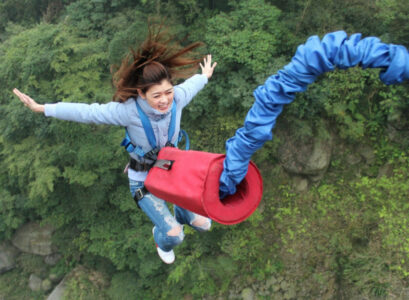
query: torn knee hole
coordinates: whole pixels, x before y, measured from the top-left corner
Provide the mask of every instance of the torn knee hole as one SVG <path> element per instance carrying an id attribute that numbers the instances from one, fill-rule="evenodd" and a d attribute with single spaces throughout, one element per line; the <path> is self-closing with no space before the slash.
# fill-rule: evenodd
<path id="1" fill-rule="evenodd" d="M 205 225 L 205 224 L 207 221 L 207 219 L 203 217 L 197 217 L 192 223 L 193 226 L 201 227 L 201 226 Z"/>
<path id="2" fill-rule="evenodd" d="M 209 219 L 208 219 L 204 217 L 197 217 L 192 223 L 193 226 L 202 228 L 206 228 L 210 227 L 210 223 Z"/>
<path id="3" fill-rule="evenodd" d="M 168 237 L 169 236 L 179 236 L 182 231 L 182 227 L 180 226 L 175 226 L 177 227 L 174 227 L 170 230 L 167 232 Z"/>

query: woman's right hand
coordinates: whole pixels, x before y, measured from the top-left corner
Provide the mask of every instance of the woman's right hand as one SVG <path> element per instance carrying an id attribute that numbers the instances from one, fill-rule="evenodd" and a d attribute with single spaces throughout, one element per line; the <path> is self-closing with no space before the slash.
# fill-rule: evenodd
<path id="1" fill-rule="evenodd" d="M 27 95 L 21 92 L 17 89 L 13 89 L 13 93 L 18 97 L 23 104 L 34 112 L 40 113 L 44 113 L 44 105 L 38 104 L 37 102 Z"/>

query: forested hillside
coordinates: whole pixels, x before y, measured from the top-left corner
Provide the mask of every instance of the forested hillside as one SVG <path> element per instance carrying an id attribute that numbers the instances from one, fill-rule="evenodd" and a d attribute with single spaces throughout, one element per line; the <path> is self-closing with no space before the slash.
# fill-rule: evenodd
<path id="1" fill-rule="evenodd" d="M 210 233 L 198 233 L 185 227 L 185 242 L 175 249 L 176 261 L 170 266 L 162 263 L 155 250 L 150 221 L 136 206 L 129 192 L 128 181 L 123 169 L 129 157 L 120 145 L 124 133 L 123 127 L 85 125 L 48 118 L 30 111 L 11 93 L 16 87 L 41 103 L 67 102 L 106 103 L 113 97 L 110 69 L 144 39 L 149 21 L 162 20 L 183 44 L 202 40 L 201 54 L 211 53 L 218 65 L 211 80 L 184 111 L 182 126 L 189 133 L 192 149 L 220 153 L 225 152 L 225 142 L 242 125 L 247 112 L 254 102 L 253 90 L 288 63 L 299 45 L 312 35 L 320 36 L 337 30 L 379 37 L 383 42 L 409 46 L 409 6 L 406 0 L 305 0 L 151 0 L 1 0 L 0 9 L 0 274 L 0 299 L 45 299 L 64 277 L 64 299 L 385 299 L 409 299 L 409 120 L 409 83 L 386 86 L 378 78 L 380 70 L 355 68 L 326 73 L 287 106 L 277 121 L 273 139 L 254 155 L 253 160 L 261 170 L 264 182 L 263 199 L 257 211 L 245 222 L 230 227 L 214 223 Z M 53 241 L 46 251 L 34 252 L 15 250 L 24 229 L 36 230 L 40 223 Z M 12 262 L 6 268 L 1 265 L 4 256 Z"/>

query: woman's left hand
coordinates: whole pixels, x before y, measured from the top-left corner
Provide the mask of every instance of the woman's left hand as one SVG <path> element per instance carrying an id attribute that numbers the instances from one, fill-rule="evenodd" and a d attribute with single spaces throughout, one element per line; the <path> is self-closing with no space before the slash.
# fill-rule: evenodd
<path id="1" fill-rule="evenodd" d="M 208 54 L 204 59 L 203 63 L 204 64 L 200 63 L 200 66 L 202 70 L 202 74 L 206 75 L 208 79 L 210 79 L 217 64 L 217 62 L 214 62 L 212 66 L 212 58 L 210 54 Z"/>

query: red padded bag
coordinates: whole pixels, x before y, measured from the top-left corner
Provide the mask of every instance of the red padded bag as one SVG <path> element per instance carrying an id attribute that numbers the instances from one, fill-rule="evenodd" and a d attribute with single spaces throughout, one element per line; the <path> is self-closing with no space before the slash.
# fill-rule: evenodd
<path id="1" fill-rule="evenodd" d="M 258 169 L 253 162 L 249 163 L 247 175 L 237 187 L 237 192 L 221 200 L 219 197 L 219 181 L 223 168 L 223 162 L 226 155 L 190 150 L 186 151 L 171 147 L 166 147 L 161 149 L 158 155 L 158 162 L 168 161 L 172 161 L 170 169 L 163 168 L 156 166 L 150 170 L 145 181 L 145 186 L 150 193 L 164 200 L 201 215 L 206 216 L 219 223 L 228 225 L 240 223 L 246 219 L 255 211 L 259 204 L 262 196 L 262 179 Z"/>

